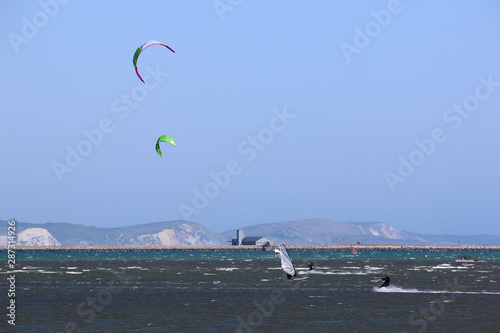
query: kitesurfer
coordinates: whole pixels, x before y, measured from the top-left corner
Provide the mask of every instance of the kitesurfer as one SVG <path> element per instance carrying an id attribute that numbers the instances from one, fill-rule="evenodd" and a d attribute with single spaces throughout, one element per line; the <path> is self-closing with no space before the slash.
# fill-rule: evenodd
<path id="1" fill-rule="evenodd" d="M 387 275 L 385 277 L 381 277 L 381 279 L 385 282 L 378 288 L 387 287 L 388 287 L 390 283 L 390 279 L 389 274 L 385 274 Z"/>
<path id="2" fill-rule="evenodd" d="M 312 262 L 308 262 L 309 270 L 313 270 L 314 263 Z"/>

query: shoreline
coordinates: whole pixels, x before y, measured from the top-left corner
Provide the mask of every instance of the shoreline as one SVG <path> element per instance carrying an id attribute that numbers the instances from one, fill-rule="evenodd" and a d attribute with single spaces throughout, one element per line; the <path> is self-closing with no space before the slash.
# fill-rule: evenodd
<path id="1" fill-rule="evenodd" d="M 18 252 L 193 252 L 243 252 L 272 251 L 275 246 L 267 247 L 254 245 L 242 246 L 220 245 L 188 245 L 166 246 L 133 246 L 16 246 L 15 251 Z M 325 251 L 340 252 L 351 251 L 351 246 L 354 246 L 357 252 L 376 251 L 405 251 L 412 252 L 416 251 L 425 252 L 496 252 L 500 251 L 500 246 L 484 245 L 456 245 L 452 246 L 438 245 L 408 245 L 386 244 L 331 244 L 327 245 L 287 245 L 287 248 L 292 251 Z M 0 246 L 0 252 L 8 252 L 8 246 Z"/>

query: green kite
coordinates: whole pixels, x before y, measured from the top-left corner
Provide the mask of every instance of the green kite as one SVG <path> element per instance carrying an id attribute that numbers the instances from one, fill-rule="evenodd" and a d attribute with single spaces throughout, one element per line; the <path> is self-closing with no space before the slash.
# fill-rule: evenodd
<path id="1" fill-rule="evenodd" d="M 159 156 L 162 157 L 162 153 L 160 147 L 160 142 L 166 142 L 171 144 L 174 146 L 176 146 L 174 139 L 167 135 L 163 135 L 159 137 L 156 144 L 156 150 Z"/>

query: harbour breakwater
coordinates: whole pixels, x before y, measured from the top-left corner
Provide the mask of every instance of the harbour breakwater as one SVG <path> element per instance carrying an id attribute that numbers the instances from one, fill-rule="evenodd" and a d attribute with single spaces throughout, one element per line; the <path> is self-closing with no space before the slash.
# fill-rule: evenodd
<path id="1" fill-rule="evenodd" d="M 272 246 L 264 246 L 250 245 L 244 246 L 216 245 L 182 245 L 168 246 L 153 245 L 149 246 L 16 246 L 16 252 L 163 252 L 187 252 L 191 251 L 208 252 L 226 252 L 243 251 L 247 252 L 264 251 L 271 251 L 276 247 Z M 371 251 L 403 251 L 410 252 L 414 251 L 427 252 L 444 252 L 448 251 L 463 252 L 495 252 L 500 251 L 500 246 L 480 245 L 447 246 L 443 245 L 407 245 L 385 244 L 331 244 L 327 245 L 285 245 L 289 250 L 296 251 L 335 251 L 333 252 L 351 251 L 351 245 L 355 248 L 357 252 Z M 7 252 L 8 248 L 2 245 L 0 252 Z"/>

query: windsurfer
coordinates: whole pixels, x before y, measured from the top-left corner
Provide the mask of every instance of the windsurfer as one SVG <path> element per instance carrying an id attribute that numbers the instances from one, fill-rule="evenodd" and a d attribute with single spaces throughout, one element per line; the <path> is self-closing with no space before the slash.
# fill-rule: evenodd
<path id="1" fill-rule="evenodd" d="M 387 287 L 388 287 L 390 283 L 390 279 L 389 274 L 385 274 L 387 275 L 385 277 L 381 277 L 381 279 L 385 282 L 378 288 Z"/>

